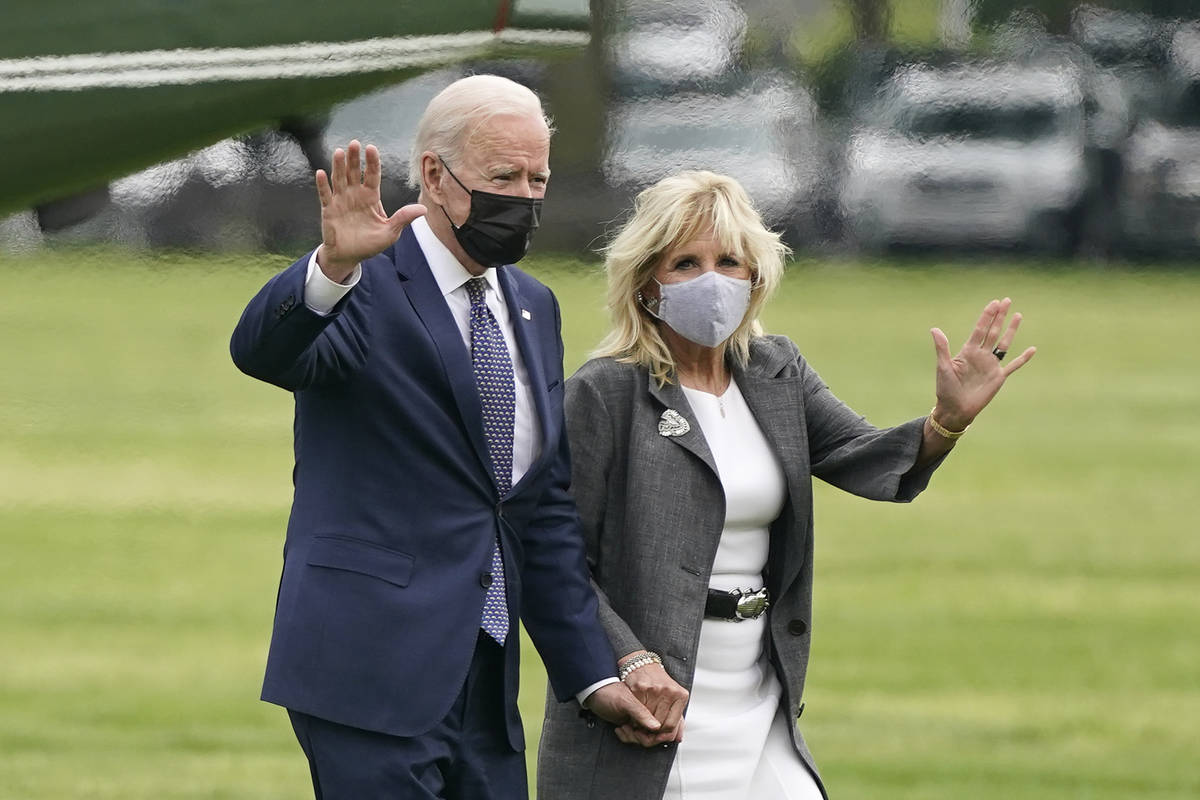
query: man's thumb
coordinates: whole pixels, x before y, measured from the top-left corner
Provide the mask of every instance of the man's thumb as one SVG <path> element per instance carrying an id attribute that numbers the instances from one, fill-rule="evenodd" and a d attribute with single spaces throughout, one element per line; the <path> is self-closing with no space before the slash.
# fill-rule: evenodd
<path id="1" fill-rule="evenodd" d="M 402 207 L 395 212 L 388 221 L 399 236 L 400 231 L 418 217 L 422 216 L 426 213 L 426 209 L 423 205 L 417 204 L 411 204 Z"/>

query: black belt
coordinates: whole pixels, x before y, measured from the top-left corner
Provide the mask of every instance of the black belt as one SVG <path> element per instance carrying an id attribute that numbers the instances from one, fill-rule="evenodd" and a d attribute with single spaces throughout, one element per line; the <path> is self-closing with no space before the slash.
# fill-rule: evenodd
<path id="1" fill-rule="evenodd" d="M 705 617 L 738 622 L 759 617 L 766 611 L 770 603 L 766 587 L 758 590 L 743 589 L 721 590 L 709 589 L 705 609 Z"/>

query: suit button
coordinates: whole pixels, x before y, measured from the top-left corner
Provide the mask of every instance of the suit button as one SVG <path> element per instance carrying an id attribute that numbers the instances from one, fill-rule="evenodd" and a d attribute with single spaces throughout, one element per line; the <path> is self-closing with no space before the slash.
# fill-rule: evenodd
<path id="1" fill-rule="evenodd" d="M 803 619 L 794 619 L 788 622 L 787 628 L 788 632 L 793 635 L 798 636 L 805 634 L 808 626 Z"/>
<path id="2" fill-rule="evenodd" d="M 504 518 L 504 511 L 502 503 L 498 503 L 495 508 L 497 516 L 500 518 Z"/>
<path id="3" fill-rule="evenodd" d="M 480 584 L 484 589 L 490 587 L 493 581 L 493 577 L 491 573 L 485 572 L 480 574 Z"/>

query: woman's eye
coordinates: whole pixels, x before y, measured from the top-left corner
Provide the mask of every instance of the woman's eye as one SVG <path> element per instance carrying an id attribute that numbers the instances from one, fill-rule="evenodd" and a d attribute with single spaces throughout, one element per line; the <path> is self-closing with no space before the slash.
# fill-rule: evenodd
<path id="1" fill-rule="evenodd" d="M 675 264 L 675 269 L 680 270 L 690 269 L 695 266 L 695 262 L 690 259 L 685 259 L 680 261 Z"/>

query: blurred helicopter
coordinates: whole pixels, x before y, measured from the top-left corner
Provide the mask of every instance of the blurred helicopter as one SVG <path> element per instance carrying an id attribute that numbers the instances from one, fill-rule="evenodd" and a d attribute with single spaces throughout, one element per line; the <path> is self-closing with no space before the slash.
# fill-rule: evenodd
<path id="1" fill-rule="evenodd" d="M 105 202 L 109 180 L 236 134 L 274 126 L 296 138 L 315 168 L 327 159 L 320 144 L 321 114 L 334 103 L 448 64 L 474 59 L 550 55 L 564 48 L 576 50 L 589 42 L 588 0 L 311 0 L 28 0 L 7 0 L 0 29 L 0 148 L 11 164 L 0 187 L 0 215 L 35 206 L 43 228 L 65 227 L 91 214 Z"/>

